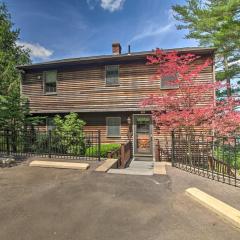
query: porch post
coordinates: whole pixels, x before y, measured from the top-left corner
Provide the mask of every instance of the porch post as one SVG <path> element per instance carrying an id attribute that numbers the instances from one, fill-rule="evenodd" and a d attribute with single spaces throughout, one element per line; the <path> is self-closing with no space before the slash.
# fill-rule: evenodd
<path id="1" fill-rule="evenodd" d="M 98 131 L 98 161 L 102 160 L 101 159 L 101 133 L 99 129 Z"/>

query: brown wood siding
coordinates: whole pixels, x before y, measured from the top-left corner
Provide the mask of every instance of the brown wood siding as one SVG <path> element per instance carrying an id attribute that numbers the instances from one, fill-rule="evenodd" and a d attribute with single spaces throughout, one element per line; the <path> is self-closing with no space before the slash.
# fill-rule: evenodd
<path id="1" fill-rule="evenodd" d="M 80 117 L 87 122 L 84 130 L 101 130 L 101 139 L 103 143 L 124 143 L 128 141 L 128 129 L 127 118 L 134 113 L 140 113 L 141 109 L 139 106 L 140 101 L 152 94 L 163 94 L 172 90 L 160 90 L 160 80 L 154 81 L 149 80 L 156 70 L 156 66 L 146 65 L 144 61 L 139 62 L 126 62 L 118 63 L 114 62 L 113 64 L 119 64 L 120 73 L 119 74 L 119 86 L 110 87 L 105 85 L 105 65 L 102 64 L 67 68 L 62 69 L 58 69 L 57 95 L 44 95 L 42 78 L 38 80 L 38 76 L 42 76 L 42 71 L 27 71 L 22 82 L 22 94 L 29 98 L 30 108 L 31 113 L 51 115 L 58 113 L 79 112 Z M 117 138 L 113 138 L 107 137 L 106 126 L 106 117 L 121 117 L 121 137 Z M 171 147 L 171 141 L 170 132 L 166 130 L 157 131 L 155 127 L 153 133 L 154 145 L 159 138 L 160 144 L 163 148 Z M 213 66 L 209 66 L 204 70 L 196 80 L 201 83 L 214 81 L 213 70 Z M 205 99 L 197 104 L 202 105 L 207 105 L 212 102 L 213 92 L 206 92 Z M 196 65 L 203 62 L 205 57 L 195 62 Z"/>
<path id="2" fill-rule="evenodd" d="M 100 130 L 101 132 L 101 142 L 104 143 L 123 143 L 127 142 L 128 138 L 128 129 L 127 119 L 130 115 L 131 118 L 131 114 L 127 113 L 118 112 L 116 113 L 86 113 L 82 114 L 82 113 L 79 114 L 80 118 L 84 120 L 86 123 L 85 127 L 84 125 L 84 130 L 89 131 L 93 131 Z M 107 131 L 106 118 L 109 117 L 121 117 L 120 137 L 108 137 L 107 135 Z"/>
<path id="3" fill-rule="evenodd" d="M 132 116 L 132 113 L 120 112 L 109 113 L 111 112 L 107 113 L 79 113 L 79 117 L 86 122 L 86 126 L 85 124 L 84 129 L 86 131 L 96 131 L 100 130 L 101 132 L 101 142 L 104 143 L 124 143 L 128 141 L 128 130 L 129 128 L 127 122 L 127 118 Z M 107 135 L 107 131 L 106 118 L 108 117 L 119 117 L 121 118 L 120 137 L 108 137 Z M 47 131 L 47 128 L 46 123 L 44 123 L 36 127 L 39 131 Z M 54 114 L 50 114 L 52 115 L 48 115 L 48 117 L 54 117 Z M 65 115 L 60 115 L 63 116 Z"/>
<path id="4" fill-rule="evenodd" d="M 134 62 L 130 63 L 123 63 L 119 64 L 120 73 L 119 74 L 119 86 L 105 86 L 105 65 L 82 66 L 72 68 L 58 69 L 57 95 L 45 95 L 43 92 L 43 85 L 42 72 L 27 72 L 22 82 L 22 94 L 29 98 L 30 106 L 30 112 L 35 113 L 78 112 L 99 111 L 129 111 L 139 109 L 139 102 L 151 94 L 161 94 L 169 90 L 160 90 L 160 80 L 156 81 L 149 80 L 156 70 L 156 66 L 146 65 L 145 62 Z M 203 71 L 196 81 L 203 82 L 213 81 L 213 73 L 212 66 L 210 66 Z M 210 101 L 207 98 L 210 95 L 206 93 L 206 101 L 198 104 L 205 104 Z M 203 60 L 199 60 L 196 64 L 201 64 Z M 41 79 L 37 78 L 41 75 Z"/>

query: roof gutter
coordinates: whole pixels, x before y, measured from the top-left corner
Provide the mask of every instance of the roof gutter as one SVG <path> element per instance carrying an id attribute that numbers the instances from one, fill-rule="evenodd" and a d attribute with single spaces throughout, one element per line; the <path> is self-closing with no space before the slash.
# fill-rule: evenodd
<path id="1" fill-rule="evenodd" d="M 109 55 L 95 56 L 89 57 L 75 58 L 59 60 L 46 62 L 27 65 L 21 65 L 16 67 L 20 70 L 37 69 L 38 69 L 50 67 L 55 67 L 63 65 L 68 66 L 66 65 L 79 64 L 87 64 L 97 62 L 102 62 L 112 60 L 126 60 L 141 59 L 145 57 L 154 53 L 154 51 L 146 51 L 144 52 L 137 52 L 129 54 Z M 166 51 L 176 51 L 184 53 L 185 52 L 189 52 L 193 53 L 200 54 L 214 53 L 216 50 L 216 48 L 201 48 L 195 47 L 197 48 L 185 48 L 167 49 L 163 50 Z"/>

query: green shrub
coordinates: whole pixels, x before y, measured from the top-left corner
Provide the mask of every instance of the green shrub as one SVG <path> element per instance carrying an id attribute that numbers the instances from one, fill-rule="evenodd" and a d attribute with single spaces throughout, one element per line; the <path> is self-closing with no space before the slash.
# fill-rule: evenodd
<path id="1" fill-rule="evenodd" d="M 121 144 L 111 143 L 113 144 L 101 144 L 100 156 L 103 158 L 106 158 L 108 153 L 108 152 L 116 150 L 120 148 Z M 97 146 L 93 146 L 86 149 L 86 151 L 85 155 L 88 156 L 92 156 L 97 157 L 98 155 L 98 146 L 96 145 Z"/>
<path id="2" fill-rule="evenodd" d="M 86 146 L 85 145 L 84 138 L 83 127 L 86 123 L 84 121 L 80 119 L 77 113 L 71 113 L 63 117 L 58 116 L 57 114 L 54 118 L 55 129 L 52 132 L 52 136 L 56 139 L 55 144 L 55 148 L 57 149 L 59 145 L 67 154 L 76 155 L 84 155 L 85 153 Z"/>
<path id="3" fill-rule="evenodd" d="M 224 162 L 229 163 L 234 169 L 235 165 L 235 156 L 236 158 L 236 167 L 239 171 L 240 173 L 240 149 L 238 146 L 235 150 L 227 145 L 219 147 L 214 151 L 214 155 L 217 159 L 224 160 Z"/>

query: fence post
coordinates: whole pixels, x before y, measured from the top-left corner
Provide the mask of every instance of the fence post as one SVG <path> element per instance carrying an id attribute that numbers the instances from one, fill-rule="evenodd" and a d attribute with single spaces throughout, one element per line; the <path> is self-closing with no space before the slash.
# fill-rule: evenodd
<path id="1" fill-rule="evenodd" d="M 120 164 L 121 166 L 119 167 L 126 167 L 122 165 L 125 165 L 125 147 L 123 143 L 121 144 L 121 148 L 120 153 L 121 151 L 120 158 Z"/>
<path id="2" fill-rule="evenodd" d="M 7 151 L 7 155 L 10 155 L 10 149 L 9 136 L 9 129 L 7 129 L 6 132 L 6 139 Z"/>
<path id="3" fill-rule="evenodd" d="M 51 158 L 51 144 L 52 140 L 51 137 L 52 133 L 51 135 L 51 130 L 49 130 L 48 133 L 48 157 Z"/>
<path id="4" fill-rule="evenodd" d="M 172 160 L 171 158 L 172 162 L 172 166 L 174 166 L 174 164 L 175 158 L 174 160 L 175 156 L 175 139 L 174 130 L 172 130 L 172 135 L 171 133 L 172 137 Z"/>
<path id="5" fill-rule="evenodd" d="M 102 160 L 101 159 L 101 133 L 99 129 L 98 131 L 98 161 Z"/>
<path id="6" fill-rule="evenodd" d="M 160 161 L 160 144 L 159 139 L 156 140 L 155 151 L 155 161 L 158 162 Z"/>

